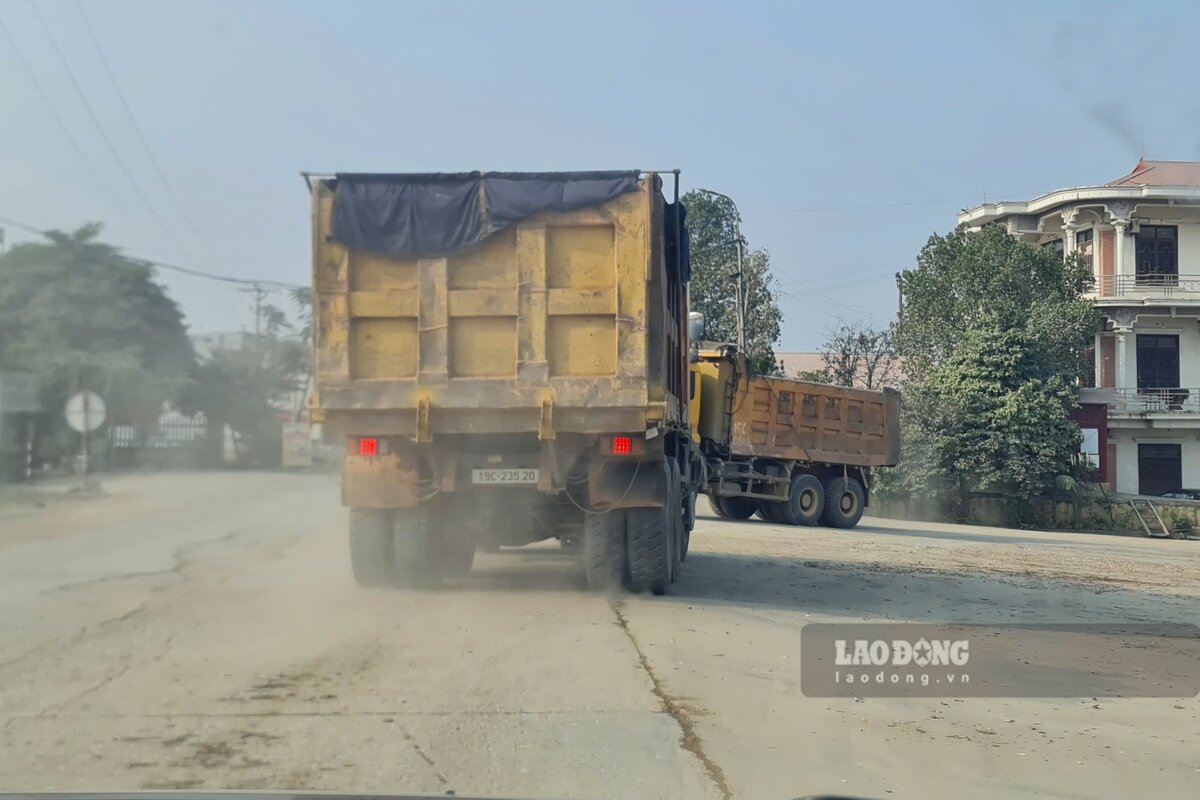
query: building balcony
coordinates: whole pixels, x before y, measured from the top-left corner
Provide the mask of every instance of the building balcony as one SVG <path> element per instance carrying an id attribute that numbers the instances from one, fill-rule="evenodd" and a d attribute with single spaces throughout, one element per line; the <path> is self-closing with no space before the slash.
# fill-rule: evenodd
<path id="1" fill-rule="evenodd" d="M 1200 304 L 1200 274 L 1145 274 L 1143 275 L 1107 275 L 1097 276 L 1090 294 L 1096 301 L 1117 301 L 1121 303 L 1133 303 L 1180 302 Z"/>
<path id="2" fill-rule="evenodd" d="M 1148 389 L 1122 388 L 1118 389 L 1081 388 L 1078 402 L 1086 404 L 1107 404 L 1110 424 L 1132 423 L 1136 427 L 1200 427 L 1200 388 L 1173 387 Z"/>

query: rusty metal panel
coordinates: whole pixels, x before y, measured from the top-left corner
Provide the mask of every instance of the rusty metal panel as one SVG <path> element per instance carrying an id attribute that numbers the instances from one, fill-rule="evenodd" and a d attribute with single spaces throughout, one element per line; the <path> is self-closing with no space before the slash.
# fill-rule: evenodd
<path id="1" fill-rule="evenodd" d="M 574 419 L 568 409 L 621 409 L 620 420 L 635 410 L 639 419 L 675 419 L 684 412 L 681 398 L 663 395 L 660 360 L 669 356 L 647 348 L 652 331 L 662 344 L 678 343 L 683 321 L 667 318 L 687 309 L 650 300 L 651 284 L 664 276 L 660 182 L 653 175 L 643 178 L 641 188 L 602 205 L 566 213 L 544 212 L 486 239 L 476 247 L 441 258 L 402 260 L 343 248 L 329 235 L 333 193 L 325 180 L 314 183 L 314 279 L 317 340 L 317 393 L 323 412 L 402 411 L 408 428 L 418 405 L 426 397 L 432 431 L 439 430 L 439 409 L 456 409 L 454 428 L 462 429 L 461 413 L 540 408 L 549 397 L 556 419 Z"/>
<path id="2" fill-rule="evenodd" d="M 734 453 L 794 460 L 868 466 L 894 465 L 899 459 L 899 394 L 892 391 L 875 392 L 778 378 L 755 378 L 740 381 L 733 405 L 731 447 Z"/>

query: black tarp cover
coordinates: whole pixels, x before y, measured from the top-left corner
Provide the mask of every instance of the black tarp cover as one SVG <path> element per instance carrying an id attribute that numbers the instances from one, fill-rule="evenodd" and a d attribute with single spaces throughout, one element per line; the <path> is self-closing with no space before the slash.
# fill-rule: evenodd
<path id="1" fill-rule="evenodd" d="M 475 245 L 490 235 L 543 211 L 567 212 L 604 203 L 638 188 L 639 171 L 613 171 L 605 172 L 372 174 L 337 174 L 332 216 L 332 238 L 346 246 L 398 258 L 441 257 Z"/>

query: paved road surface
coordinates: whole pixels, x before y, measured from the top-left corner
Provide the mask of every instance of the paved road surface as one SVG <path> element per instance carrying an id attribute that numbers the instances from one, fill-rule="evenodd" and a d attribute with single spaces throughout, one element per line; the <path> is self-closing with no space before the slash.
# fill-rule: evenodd
<path id="1" fill-rule="evenodd" d="M 359 591 L 349 575 L 337 486 L 325 475 L 222 474 L 111 477 L 105 498 L 0 513 L 0 789 L 274 788 L 498 794 L 538 797 L 782 798 L 818 792 L 887 797 L 1196 797 L 1200 788 L 1200 703 L 1196 699 L 1060 700 L 962 699 L 916 701 L 807 699 L 799 690 L 799 630 L 807 622 L 866 620 L 971 621 L 1198 621 L 1200 543 L 866 520 L 854 533 L 701 519 L 685 573 L 671 597 L 606 597 L 582 592 L 577 568 L 550 546 L 482 556 L 473 577 L 434 592 Z"/>

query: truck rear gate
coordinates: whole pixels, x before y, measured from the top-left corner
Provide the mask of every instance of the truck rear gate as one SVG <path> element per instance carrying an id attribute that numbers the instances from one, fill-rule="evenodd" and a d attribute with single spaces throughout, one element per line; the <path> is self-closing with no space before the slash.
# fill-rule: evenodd
<path id="1" fill-rule="evenodd" d="M 313 180 L 313 276 L 316 341 L 316 409 L 328 435 L 347 437 L 343 502 L 362 513 L 372 508 L 398 519 L 402 509 L 429 515 L 448 495 L 469 493 L 481 503 L 496 505 L 496 492 L 540 492 L 543 497 L 521 500 L 542 523 L 504 537 L 505 545 L 544 538 L 584 524 L 584 511 L 634 507 L 662 510 L 674 495 L 664 460 L 678 460 L 676 483 L 690 481 L 691 442 L 686 433 L 686 262 L 676 242 L 683 231 L 677 204 L 665 203 L 658 175 L 628 172 L 383 175 L 345 174 Z"/>

